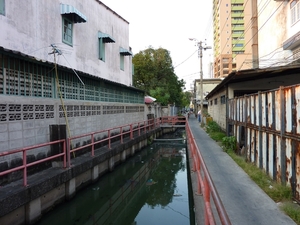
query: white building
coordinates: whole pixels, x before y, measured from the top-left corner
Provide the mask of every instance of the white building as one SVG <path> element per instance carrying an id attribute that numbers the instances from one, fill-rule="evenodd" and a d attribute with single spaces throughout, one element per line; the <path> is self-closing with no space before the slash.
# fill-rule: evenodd
<path id="1" fill-rule="evenodd" d="M 300 8 L 300 2 L 295 0 L 290 1 L 286 0 L 277 0 L 258 4 L 258 32 L 259 54 L 259 68 L 281 66 L 293 63 L 299 58 L 300 40 L 300 11 L 296 9 Z"/>
<path id="2" fill-rule="evenodd" d="M 99 1 L 95 0 L 81 1 L 68 0 L 64 1 L 30 0 L 25 0 L 18 2 L 1 0 L 2 9 L 0 12 L 0 21 L 2 33 L 0 32 L 1 47 L 14 51 L 17 51 L 43 61 L 54 62 L 54 56 L 49 54 L 52 50 L 50 46 L 52 43 L 61 51 L 62 55 L 57 61 L 59 65 L 74 69 L 91 75 L 126 85 L 132 85 L 132 72 L 131 53 L 129 45 L 129 23 L 119 15 Z M 3 11 L 3 4 L 5 7 Z"/>
<path id="3" fill-rule="evenodd" d="M 144 92 L 132 87 L 132 55 L 129 43 L 129 22 L 98 0 L 28 0 L 16 1 L 0 0 L 0 99 L 0 152 L 7 151 L 46 142 L 61 137 L 53 137 L 52 130 L 58 129 L 67 136 L 72 136 L 127 124 L 145 119 Z M 6 161 L 1 159 L 0 168 L 10 168 L 12 159 L 6 157 Z M 39 152 L 43 156 L 51 154 L 50 150 Z M 87 139 L 75 144 L 80 146 Z M 31 155 L 36 158 L 36 152 Z"/>

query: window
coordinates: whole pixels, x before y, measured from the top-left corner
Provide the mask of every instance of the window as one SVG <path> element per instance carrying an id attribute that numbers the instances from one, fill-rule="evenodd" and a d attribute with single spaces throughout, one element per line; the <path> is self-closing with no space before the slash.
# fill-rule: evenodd
<path id="1" fill-rule="evenodd" d="M 5 15 L 5 0 L 0 0 L 0 15 Z"/>
<path id="2" fill-rule="evenodd" d="M 238 13 L 242 14 L 243 12 L 243 10 L 233 10 L 230 12 L 234 13 Z"/>
<path id="3" fill-rule="evenodd" d="M 244 23 L 239 23 L 241 24 L 232 24 L 232 27 L 243 27 L 244 25 Z"/>
<path id="4" fill-rule="evenodd" d="M 293 24 L 297 22 L 300 18 L 300 2 L 298 2 L 295 0 L 293 1 L 292 1 L 290 5 L 291 13 L 291 24 Z"/>
<path id="5" fill-rule="evenodd" d="M 103 33 L 99 31 L 98 33 L 99 51 L 99 59 L 103 61 L 104 63 L 105 61 L 105 55 L 106 43 L 115 43 L 115 41 L 109 34 Z"/>
<path id="6" fill-rule="evenodd" d="M 234 46 L 232 47 L 241 47 L 245 46 L 241 43 L 237 43 L 232 45 Z"/>
<path id="7" fill-rule="evenodd" d="M 233 30 L 232 33 L 235 34 L 243 34 L 245 32 L 242 30 Z"/>
<path id="8" fill-rule="evenodd" d="M 124 72 L 124 57 L 127 56 L 131 56 L 132 54 L 130 50 L 125 49 L 121 47 L 120 48 L 120 70 L 123 70 Z"/>
<path id="9" fill-rule="evenodd" d="M 63 21 L 63 38 L 62 38 L 64 43 L 65 43 L 72 46 L 73 42 L 73 23 L 65 17 L 64 16 L 62 17 Z"/>
<path id="10" fill-rule="evenodd" d="M 99 38 L 99 59 L 103 61 L 104 63 L 105 61 L 105 43 L 103 42 L 103 38 Z"/>
<path id="11" fill-rule="evenodd" d="M 235 3 L 230 5 L 233 7 L 243 7 L 243 3 Z"/>
<path id="12" fill-rule="evenodd" d="M 244 40 L 244 37 L 232 37 L 232 40 Z"/>
<path id="13" fill-rule="evenodd" d="M 124 55 L 120 54 L 120 70 L 124 71 Z"/>
<path id="14" fill-rule="evenodd" d="M 220 101 L 221 99 L 221 104 L 225 104 L 225 95 L 224 95 L 222 97 L 221 95 Z"/>
<path id="15" fill-rule="evenodd" d="M 236 54 L 244 54 L 244 51 L 234 51 L 231 53 Z"/>
<path id="16" fill-rule="evenodd" d="M 232 17 L 233 20 L 244 20 L 244 18 L 242 17 Z"/>
<path id="17" fill-rule="evenodd" d="M 218 102 L 216 97 L 214 100 L 214 104 L 217 105 L 217 101 Z"/>

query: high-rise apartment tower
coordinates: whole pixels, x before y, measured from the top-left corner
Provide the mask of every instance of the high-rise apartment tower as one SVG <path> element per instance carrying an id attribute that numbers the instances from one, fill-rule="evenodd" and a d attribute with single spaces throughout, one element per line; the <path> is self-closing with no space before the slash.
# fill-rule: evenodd
<path id="1" fill-rule="evenodd" d="M 213 6 L 214 34 L 214 78 L 223 78 L 233 71 L 252 68 L 252 49 L 253 43 L 252 39 L 253 27 L 252 19 L 253 21 L 251 1 L 241 0 L 214 0 Z"/>

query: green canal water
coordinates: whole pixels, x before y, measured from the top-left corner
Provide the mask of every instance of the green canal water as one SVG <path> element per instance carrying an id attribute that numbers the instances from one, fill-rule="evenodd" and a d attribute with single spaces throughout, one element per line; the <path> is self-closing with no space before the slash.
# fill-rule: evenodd
<path id="1" fill-rule="evenodd" d="M 186 155 L 186 145 L 184 140 L 180 141 L 157 141 L 140 151 L 134 156 L 126 160 L 126 162 L 118 166 L 111 172 L 100 178 L 98 182 L 91 185 L 76 194 L 72 201 L 61 204 L 42 217 L 38 224 L 41 225 L 51 225 L 70 224 L 79 225 L 83 224 L 90 225 L 175 225 L 195 225 L 192 197 L 189 193 L 192 193 L 189 178 L 189 168 Z"/>

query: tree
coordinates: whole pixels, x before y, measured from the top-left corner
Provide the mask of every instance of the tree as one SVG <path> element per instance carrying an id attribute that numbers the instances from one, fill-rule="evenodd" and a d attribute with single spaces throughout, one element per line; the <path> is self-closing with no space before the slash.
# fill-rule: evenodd
<path id="1" fill-rule="evenodd" d="M 170 54 L 168 50 L 162 48 L 154 49 L 150 46 L 147 50 L 141 51 L 133 57 L 132 61 L 134 65 L 135 71 L 133 78 L 133 85 L 138 88 L 145 91 L 149 95 L 155 98 L 163 105 L 172 104 L 174 103 L 179 106 L 182 106 L 182 97 L 183 95 L 182 90 L 185 84 L 183 80 L 178 80 L 178 78 L 174 72 L 174 68 L 172 64 L 172 60 Z"/>
<path id="2" fill-rule="evenodd" d="M 192 97 L 192 93 L 188 91 L 187 91 L 183 93 L 182 102 L 182 106 L 187 107 L 191 106 L 190 105 L 190 102 Z"/>

